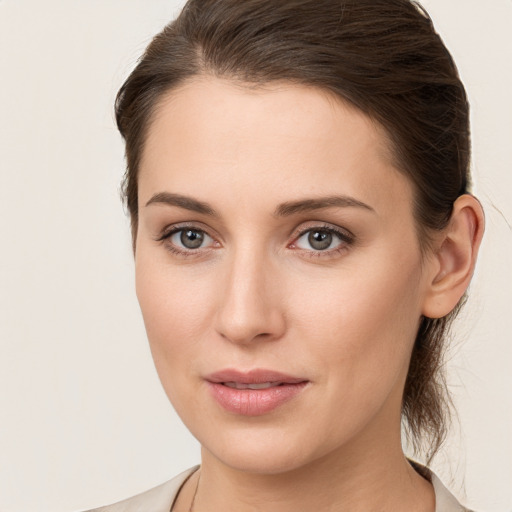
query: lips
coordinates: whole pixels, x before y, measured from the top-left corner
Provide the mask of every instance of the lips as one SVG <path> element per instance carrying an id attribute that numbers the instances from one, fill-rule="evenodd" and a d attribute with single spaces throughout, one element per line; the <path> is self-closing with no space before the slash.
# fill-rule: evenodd
<path id="1" fill-rule="evenodd" d="M 308 383 L 307 379 L 292 376 L 270 370 L 260 369 L 243 372 L 236 370 L 228 369 L 208 375 L 205 379 L 215 401 L 224 409 L 232 413 L 247 416 L 256 416 L 266 414 L 283 405 L 294 398 L 302 392 Z"/>
<path id="2" fill-rule="evenodd" d="M 228 387 L 236 389 L 250 389 L 254 390 L 261 389 L 265 389 L 283 384 L 280 382 L 273 382 L 251 383 L 229 382 L 221 383 Z"/>

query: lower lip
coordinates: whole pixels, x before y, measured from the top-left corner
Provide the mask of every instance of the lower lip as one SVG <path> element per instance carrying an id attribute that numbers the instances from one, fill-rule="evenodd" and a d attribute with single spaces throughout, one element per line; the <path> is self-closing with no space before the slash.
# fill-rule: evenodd
<path id="1" fill-rule="evenodd" d="M 270 412 L 296 397 L 306 386 L 308 382 L 303 382 L 291 384 L 285 384 L 263 389 L 237 389 L 229 387 L 219 383 L 208 382 L 210 390 L 214 398 L 225 410 L 239 415 L 248 416 L 259 416 Z"/>

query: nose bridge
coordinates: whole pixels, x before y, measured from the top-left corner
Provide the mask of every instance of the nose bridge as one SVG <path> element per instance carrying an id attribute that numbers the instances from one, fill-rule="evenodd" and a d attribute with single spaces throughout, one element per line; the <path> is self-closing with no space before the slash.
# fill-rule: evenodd
<path id="1" fill-rule="evenodd" d="M 224 338 L 237 343 L 246 343 L 256 339 L 274 339 L 281 336 L 284 328 L 284 317 L 277 295 L 278 285 L 275 266 L 272 262 L 267 251 L 261 247 L 255 248 L 252 243 L 238 245 L 229 255 L 226 267 L 225 284 L 219 294 L 219 305 L 217 330 Z"/>

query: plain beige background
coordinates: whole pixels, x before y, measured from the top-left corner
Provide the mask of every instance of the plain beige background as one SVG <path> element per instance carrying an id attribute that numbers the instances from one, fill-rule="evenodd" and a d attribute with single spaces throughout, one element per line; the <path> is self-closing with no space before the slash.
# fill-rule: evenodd
<path id="1" fill-rule="evenodd" d="M 115 93 L 150 39 L 178 10 L 181 0 L 0 0 L 0 512 L 67 512 L 116 501 L 160 483 L 199 460 L 199 448 L 169 406 L 154 371 L 134 293 L 128 223 L 117 195 L 124 166 L 122 144 L 113 122 L 112 106 Z M 460 320 L 447 367 L 461 420 L 435 464 L 435 469 L 458 496 L 481 512 L 512 512 L 512 225 L 512 101 L 510 91 L 512 84 L 511 0 L 425 0 L 425 4 L 458 64 L 472 104 L 475 190 L 486 210 L 487 233 L 467 309 Z"/>

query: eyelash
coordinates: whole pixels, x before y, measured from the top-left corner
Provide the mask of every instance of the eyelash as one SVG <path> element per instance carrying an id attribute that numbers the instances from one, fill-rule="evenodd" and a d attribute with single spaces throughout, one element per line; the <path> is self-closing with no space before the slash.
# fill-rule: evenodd
<path id="1" fill-rule="evenodd" d="M 182 249 L 171 242 L 170 241 L 171 237 L 176 234 L 185 231 L 193 231 L 198 233 L 202 233 L 215 241 L 215 238 L 209 235 L 205 230 L 193 225 L 177 225 L 166 228 L 156 240 L 157 242 L 161 242 L 167 250 L 176 255 L 187 258 L 188 257 L 197 257 L 203 254 L 205 250 L 208 250 L 212 248 L 198 248 L 197 250 L 191 249 Z"/>
<path id="2" fill-rule="evenodd" d="M 313 258 L 318 258 L 322 257 L 326 258 L 335 256 L 345 252 L 354 244 L 355 240 L 354 235 L 346 230 L 339 229 L 331 225 L 324 224 L 322 225 L 315 225 L 302 229 L 298 233 L 293 235 L 293 241 L 286 247 L 301 252 L 303 256 Z M 213 247 L 209 247 L 194 249 L 183 249 L 170 242 L 171 237 L 176 234 L 188 230 L 203 234 L 209 237 L 216 243 L 215 238 L 209 235 L 207 231 L 194 225 L 177 225 L 165 229 L 156 239 L 156 241 L 162 243 L 167 250 L 172 253 L 181 257 L 197 257 L 204 255 L 205 251 L 209 251 Z M 328 233 L 335 236 L 340 242 L 339 246 L 331 249 L 322 250 L 304 249 L 296 246 L 298 240 L 307 234 L 315 231 Z"/>
<path id="3" fill-rule="evenodd" d="M 305 235 L 312 232 L 323 232 L 331 234 L 338 238 L 340 242 L 339 246 L 331 249 L 319 250 L 296 248 L 295 250 L 301 251 L 304 256 L 312 258 L 325 258 L 334 257 L 347 251 L 355 243 L 355 236 L 347 230 L 343 230 L 330 225 L 324 224 L 322 225 L 315 225 L 302 229 L 298 234 L 294 236 L 293 242 L 287 246 L 292 247 L 296 246 L 297 241 Z"/>

